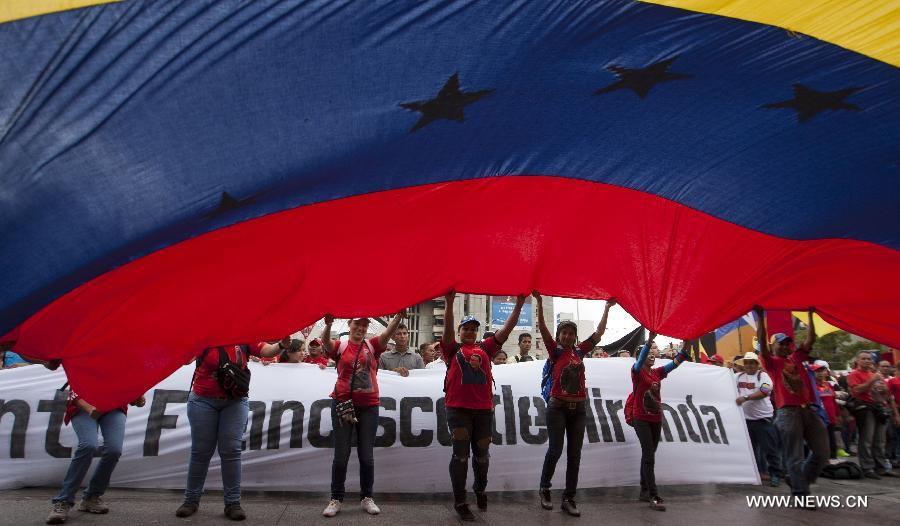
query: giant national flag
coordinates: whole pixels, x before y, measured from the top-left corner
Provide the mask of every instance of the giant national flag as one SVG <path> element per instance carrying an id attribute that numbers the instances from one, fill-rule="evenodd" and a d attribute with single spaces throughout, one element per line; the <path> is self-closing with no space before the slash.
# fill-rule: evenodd
<path id="1" fill-rule="evenodd" d="M 789 2 L 770 0 L 424 2 L 420 1 L 12 1 L 0 8 L 0 329 L 25 356 L 61 359 L 76 391 L 104 409 L 134 398 L 208 346 L 275 338 L 308 325 L 328 312 L 342 317 L 385 314 L 450 290 L 508 296 L 537 289 L 547 295 L 617 300 L 645 326 L 672 337 L 694 338 L 741 316 L 757 304 L 773 309 L 816 309 L 825 321 L 870 339 L 900 347 L 900 44 L 900 10 L 895 3 L 864 0 Z"/>

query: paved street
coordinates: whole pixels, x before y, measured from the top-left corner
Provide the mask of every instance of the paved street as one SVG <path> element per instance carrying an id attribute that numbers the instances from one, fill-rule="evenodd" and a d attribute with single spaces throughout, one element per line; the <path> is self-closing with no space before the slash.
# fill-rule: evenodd
<path id="1" fill-rule="evenodd" d="M 637 487 L 582 490 L 577 499 L 583 514 L 581 520 L 566 516 L 557 508 L 551 512 L 541 510 L 535 492 L 490 493 L 490 506 L 486 513 L 476 512 L 480 524 L 523 526 L 527 525 L 622 524 L 699 525 L 758 525 L 762 526 L 842 524 L 848 526 L 895 524 L 900 516 L 900 478 L 879 480 L 835 481 L 821 478 L 813 490 L 819 495 L 849 496 L 868 495 L 868 507 L 864 509 L 822 509 L 815 511 L 788 509 L 749 509 L 745 496 L 760 495 L 787 495 L 788 489 L 737 485 L 697 485 L 662 488 L 669 509 L 663 513 L 650 510 L 647 505 L 636 501 Z M 327 495 L 274 492 L 244 492 L 243 505 L 249 517 L 245 524 L 273 524 L 390 525 L 457 524 L 449 495 L 423 495 L 413 494 L 375 495 L 383 513 L 379 516 L 368 516 L 359 509 L 353 496 L 348 496 L 344 511 L 334 519 L 323 519 L 321 512 L 327 502 Z M 180 503 L 180 492 L 165 490 L 110 490 L 105 499 L 112 509 L 109 515 L 90 515 L 73 510 L 67 525 L 139 525 L 232 524 L 222 516 L 221 492 L 212 492 L 207 495 L 198 514 L 188 519 L 174 518 L 174 510 Z M 49 501 L 56 488 L 32 488 L 0 492 L 0 525 L 42 525 L 50 507 Z M 554 492 L 554 499 L 558 502 L 559 494 Z"/>

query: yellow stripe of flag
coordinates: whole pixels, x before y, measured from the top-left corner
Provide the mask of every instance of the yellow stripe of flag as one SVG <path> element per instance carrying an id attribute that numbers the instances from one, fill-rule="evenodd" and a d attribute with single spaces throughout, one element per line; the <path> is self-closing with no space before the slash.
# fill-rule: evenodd
<path id="1" fill-rule="evenodd" d="M 42 15 L 52 13 L 97 5 L 117 2 L 122 0 L 0 0 L 0 23 Z"/>
<path id="2" fill-rule="evenodd" d="M 900 1 L 896 0 L 639 0 L 645 2 L 766 24 L 811 36 L 860 53 L 895 66 L 900 66 Z"/>
<path id="3" fill-rule="evenodd" d="M 841 329 L 826 322 L 817 314 L 814 314 L 813 322 L 818 336 L 822 336 L 834 332 L 841 330 Z M 804 323 L 806 323 L 808 319 L 808 313 L 805 311 L 793 311 L 792 315 Z"/>

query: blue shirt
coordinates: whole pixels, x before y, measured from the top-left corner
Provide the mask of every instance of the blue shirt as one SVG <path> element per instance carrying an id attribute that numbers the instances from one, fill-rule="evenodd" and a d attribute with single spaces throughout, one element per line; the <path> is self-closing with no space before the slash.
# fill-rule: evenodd
<path id="1" fill-rule="evenodd" d="M 6 351 L 4 355 L 2 367 L 6 368 L 19 363 L 29 364 L 32 362 L 29 362 L 16 353 L 11 351 Z"/>

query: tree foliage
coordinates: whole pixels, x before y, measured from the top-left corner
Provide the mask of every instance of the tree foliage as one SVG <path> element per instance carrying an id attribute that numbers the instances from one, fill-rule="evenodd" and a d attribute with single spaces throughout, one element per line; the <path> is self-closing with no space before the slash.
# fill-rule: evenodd
<path id="1" fill-rule="evenodd" d="M 837 331 L 818 337 L 813 346 L 813 356 L 818 359 L 828 360 L 831 370 L 837 370 L 849 369 L 852 361 L 859 352 L 864 350 L 887 351 L 888 347 L 869 340 L 860 339 L 845 331 Z M 795 331 L 795 342 L 803 342 L 806 337 L 806 328 Z"/>

